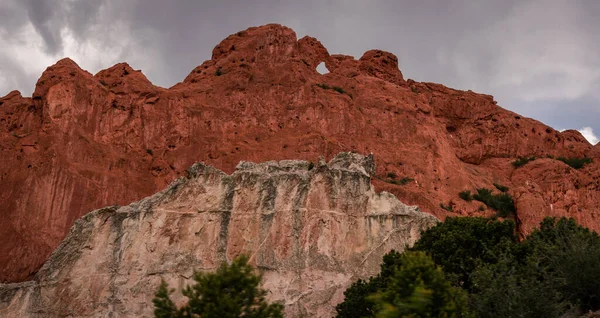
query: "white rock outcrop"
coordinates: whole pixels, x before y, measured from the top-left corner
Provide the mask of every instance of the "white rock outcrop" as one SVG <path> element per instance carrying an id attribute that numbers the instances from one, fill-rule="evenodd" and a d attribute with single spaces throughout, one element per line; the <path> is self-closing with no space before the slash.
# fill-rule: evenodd
<path id="1" fill-rule="evenodd" d="M 420 232 L 436 223 L 437 219 L 415 207 L 405 205 L 387 192 L 376 193 L 369 180 L 375 169 L 373 157 L 350 153 L 341 153 L 328 163 L 290 160 L 257 164 L 243 161 L 231 175 L 200 163 L 188 168 L 187 176 L 174 181 L 166 190 L 124 207 L 113 206 L 93 211 L 75 222 L 69 234 L 37 274 L 34 281 L 0 285 L 0 316 L 15 317 L 153 317 L 152 298 L 162 278 L 178 290 L 190 282 L 194 270 L 212 270 L 242 253 L 250 255 L 252 263 L 263 272 L 263 287 L 269 290 L 269 300 L 284 303 L 287 317 L 332 317 L 336 303 L 343 301 L 343 292 L 354 280 L 376 274 L 384 254 L 392 249 L 401 250 L 411 245 L 419 238 Z M 178 302 L 186 300 L 177 292 L 173 298 Z"/>

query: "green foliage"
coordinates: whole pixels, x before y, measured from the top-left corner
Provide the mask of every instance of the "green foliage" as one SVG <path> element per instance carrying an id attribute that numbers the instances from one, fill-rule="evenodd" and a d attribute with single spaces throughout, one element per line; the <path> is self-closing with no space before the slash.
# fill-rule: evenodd
<path id="1" fill-rule="evenodd" d="M 532 156 L 528 157 L 520 157 L 516 160 L 512 162 L 512 165 L 516 168 L 518 168 L 536 159 L 536 157 L 535 156 Z"/>
<path id="2" fill-rule="evenodd" d="M 309 162 L 308 170 L 310 171 L 311 170 L 314 168 L 314 164 L 311 160 L 311 162 Z"/>
<path id="3" fill-rule="evenodd" d="M 151 155 L 152 157 L 153 153 L 152 149 L 148 148 L 147 150 L 146 148 L 146 152 L 150 155 Z"/>
<path id="4" fill-rule="evenodd" d="M 334 86 L 333 89 L 334 90 L 337 92 L 341 94 L 345 94 L 346 93 L 343 89 L 343 88 L 336 86 Z"/>
<path id="5" fill-rule="evenodd" d="M 476 189 L 477 193 L 473 195 L 473 198 L 478 201 L 482 202 L 494 210 L 498 211 L 498 216 L 502 217 L 506 217 L 516 212 L 516 209 L 514 205 L 514 201 L 511 195 L 507 193 L 493 194 L 491 190 L 485 188 Z"/>
<path id="6" fill-rule="evenodd" d="M 351 95 L 347 93 L 344 89 L 338 86 L 330 86 L 326 84 L 316 84 L 317 87 L 328 90 L 333 90 L 341 94 L 345 94 L 351 97 L 352 97 Z"/>
<path id="7" fill-rule="evenodd" d="M 411 88 L 411 92 L 415 93 L 416 94 L 420 93 L 419 92 L 417 87 L 413 86 Z"/>
<path id="8" fill-rule="evenodd" d="M 176 317 L 175 313 L 177 312 L 177 308 L 173 301 L 170 299 L 169 294 L 173 292 L 174 290 L 169 291 L 167 283 L 163 280 L 161 283 L 153 301 L 155 308 L 155 317 L 159 318 L 163 318 Z"/>
<path id="9" fill-rule="evenodd" d="M 553 282 L 539 278 L 539 272 L 536 272 L 534 264 L 530 262 L 523 264 L 516 259 L 514 255 L 506 254 L 496 264 L 484 264 L 471 274 L 474 288 L 471 298 L 473 309 L 480 317 L 529 317 L 533 318 L 542 317 L 560 317 L 566 308 L 565 304 L 560 300 L 560 296 L 552 287 Z"/>
<path id="10" fill-rule="evenodd" d="M 355 282 L 345 293 L 346 298 L 337 308 L 339 317 L 446 317 L 460 317 L 471 316 L 466 307 L 479 317 L 575 317 L 590 311 L 600 311 L 600 235 L 578 225 L 573 219 L 560 219 L 546 218 L 532 234 L 519 243 L 515 234 L 515 223 L 511 220 L 500 221 L 483 218 L 451 217 L 422 233 L 421 239 L 405 254 L 392 253 L 385 255 L 380 274 L 365 281 Z M 479 195 L 491 195 L 491 190 L 478 192 Z M 467 304 L 465 292 L 470 296 Z"/>
<path id="11" fill-rule="evenodd" d="M 403 177 L 402 179 L 398 180 L 392 180 L 391 183 L 399 185 L 405 185 L 410 182 L 415 180 L 409 177 Z"/>
<path id="12" fill-rule="evenodd" d="M 388 183 L 399 185 L 405 185 L 410 182 L 415 180 L 409 177 L 404 177 L 400 179 L 395 179 L 398 177 L 395 173 L 391 172 L 390 171 L 387 175 L 387 179 L 380 179 L 382 178 L 379 179 Z"/>
<path id="13" fill-rule="evenodd" d="M 450 204 L 446 206 L 446 205 L 443 204 L 445 203 L 440 203 L 440 207 L 445 210 L 451 212 L 453 212 L 453 206 Z"/>
<path id="14" fill-rule="evenodd" d="M 269 304 L 265 301 L 266 291 L 258 287 L 262 277 L 254 273 L 254 269 L 248 263 L 248 257 L 242 256 L 235 259 L 231 265 L 224 264 L 214 273 L 204 273 L 198 272 L 194 274 L 195 285 L 185 287 L 182 292 L 188 299 L 188 303 L 180 308 L 176 308 L 174 304 L 170 299 L 167 284 L 162 282 L 153 301 L 155 308 L 155 317 L 221 317 L 225 318 L 232 317 L 282 317 L 283 306 L 279 304 Z"/>
<path id="15" fill-rule="evenodd" d="M 396 268 L 387 285 L 382 291 L 370 297 L 374 302 L 378 317 L 463 317 L 468 316 L 468 301 L 467 294 L 463 291 L 454 287 L 445 279 L 444 274 L 435 264 L 432 259 L 423 252 L 407 252 L 400 257 L 400 265 Z"/>
<path id="16" fill-rule="evenodd" d="M 495 183 L 493 184 L 496 188 L 497 189 L 502 192 L 506 192 L 510 189 L 508 187 Z"/>
<path id="17" fill-rule="evenodd" d="M 374 301 L 369 296 L 375 293 L 379 290 L 386 289 L 389 279 L 393 275 L 395 268 L 401 264 L 401 254 L 393 250 L 384 256 L 380 273 L 376 276 L 371 278 L 367 281 L 359 280 L 353 283 L 344 293 L 344 301 L 336 306 L 337 317 L 342 318 L 374 317 L 375 313 L 374 306 Z"/>
<path id="18" fill-rule="evenodd" d="M 218 68 L 215 73 L 216 76 L 221 76 L 223 73 L 221 68 Z"/>
<path id="19" fill-rule="evenodd" d="M 600 238 L 597 233 L 578 225 L 573 218 L 568 219 L 564 217 L 558 220 L 554 218 L 547 218 L 543 220 L 539 228 L 530 235 L 524 243 L 530 253 L 529 259 L 539 268 L 543 269 L 547 280 L 560 282 L 553 287 L 562 294 L 564 301 L 585 311 L 592 310 L 600 310 L 600 270 L 598 263 L 600 259 Z"/>
<path id="20" fill-rule="evenodd" d="M 586 164 L 588 164 L 592 162 L 592 158 L 586 158 L 588 157 L 580 158 L 572 158 L 558 157 L 557 160 L 559 160 L 570 166 L 575 169 L 579 169 L 583 167 Z"/>
<path id="21" fill-rule="evenodd" d="M 563 219 L 546 218 L 534 232 L 522 242 L 519 249 L 512 253 L 506 253 L 501 261 L 494 264 L 486 264 L 475 271 L 472 276 L 475 288 L 472 298 L 475 310 L 482 316 L 491 317 L 562 317 L 600 309 L 600 269 L 597 264 L 600 259 L 600 238 L 596 233 L 580 226 L 572 219 Z"/>
<path id="22" fill-rule="evenodd" d="M 470 190 L 467 190 L 459 192 L 459 197 L 464 200 L 470 202 L 474 199 L 473 198 Z"/>
<path id="23" fill-rule="evenodd" d="M 413 246 L 412 250 L 423 251 L 430 255 L 437 265 L 441 265 L 451 281 L 457 286 L 461 287 L 468 291 L 472 290 L 470 275 L 480 263 L 496 263 L 500 255 L 514 248 L 517 241 L 515 234 L 515 224 L 512 220 L 496 221 L 485 218 L 455 217 L 449 217 L 443 222 L 437 224 L 422 233 L 421 237 Z"/>

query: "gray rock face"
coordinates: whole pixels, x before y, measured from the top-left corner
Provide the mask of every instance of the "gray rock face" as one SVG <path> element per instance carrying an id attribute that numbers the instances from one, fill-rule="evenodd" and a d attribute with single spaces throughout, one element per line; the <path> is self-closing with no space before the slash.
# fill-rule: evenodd
<path id="1" fill-rule="evenodd" d="M 376 274 L 384 254 L 392 249 L 401 250 L 417 241 L 421 231 L 436 223 L 438 219 L 414 207 L 406 206 L 389 193 L 375 193 L 369 177 L 374 170 L 373 157 L 343 152 L 326 164 L 322 160 L 314 166 L 311 162 L 290 160 L 257 164 L 242 161 L 232 175 L 200 163 L 189 168 L 186 176 L 174 181 L 166 190 L 124 207 L 113 206 L 93 211 L 75 222 L 69 234 L 38 273 L 34 281 L 0 285 L 0 316 L 17 317 L 153 317 L 152 298 L 162 278 L 178 290 L 173 297 L 176 302 L 186 301 L 178 291 L 190 282 L 194 270 L 209 271 L 243 253 L 250 255 L 252 263 L 263 272 L 263 287 L 269 290 L 269 300 L 284 303 L 287 317 L 332 317 L 336 304 L 343 300 L 343 292 L 354 280 Z"/>

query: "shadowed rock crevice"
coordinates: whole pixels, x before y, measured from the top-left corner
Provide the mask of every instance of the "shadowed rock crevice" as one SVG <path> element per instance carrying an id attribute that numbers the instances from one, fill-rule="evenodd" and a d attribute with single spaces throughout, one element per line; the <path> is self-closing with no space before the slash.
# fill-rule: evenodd
<path id="1" fill-rule="evenodd" d="M 250 255 L 252 261 L 264 274 L 263 287 L 270 291 L 268 299 L 285 303 L 287 316 L 331 317 L 334 306 L 343 299 L 343 291 L 354 279 L 367 277 L 378 272 L 382 255 L 392 249 L 401 250 L 417 241 L 420 232 L 436 223 L 438 219 L 414 207 L 406 206 L 389 193 L 376 193 L 369 180 L 375 169 L 373 156 L 364 156 L 354 153 L 340 153 L 328 163 L 313 169 L 308 161 L 292 160 L 274 161 L 258 164 L 242 162 L 230 176 L 205 164 L 196 164 L 189 168 L 186 176 L 178 179 L 163 191 L 127 206 L 105 208 L 91 212 L 75 222 L 69 234 L 31 282 L 0 285 L 0 312 L 10 317 L 38 315 L 46 317 L 113 315 L 123 317 L 150 317 L 152 313 L 151 300 L 161 279 L 165 279 L 172 287 L 181 287 L 191 279 L 194 270 L 212 270 L 242 253 Z M 183 296 L 176 292 L 176 302 Z"/>

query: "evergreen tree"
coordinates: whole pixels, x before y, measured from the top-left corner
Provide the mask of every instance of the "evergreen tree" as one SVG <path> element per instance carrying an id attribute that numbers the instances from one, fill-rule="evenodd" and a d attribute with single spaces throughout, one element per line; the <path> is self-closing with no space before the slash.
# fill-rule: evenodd
<path id="1" fill-rule="evenodd" d="M 242 256 L 235 259 L 231 265 L 224 264 L 214 273 L 204 273 L 198 272 L 194 274 L 195 285 L 186 287 L 182 292 L 188 299 L 188 303 L 178 309 L 170 298 L 167 284 L 163 281 L 160 286 L 153 301 L 155 308 L 155 317 L 207 317 L 230 318 L 237 317 L 260 318 L 282 317 L 283 306 L 279 304 L 268 304 L 265 299 L 267 292 L 259 287 L 262 276 L 254 273 L 254 269 L 249 265 L 247 256 Z"/>
<path id="2" fill-rule="evenodd" d="M 471 290 L 471 273 L 481 264 L 496 263 L 500 256 L 508 252 L 516 254 L 518 247 L 514 221 L 510 220 L 501 221 L 478 217 L 450 217 L 423 232 L 420 239 L 416 242 L 411 250 L 424 251 L 433 259 L 436 264 L 442 267 L 448 279 L 455 285 L 469 291 Z"/>
<path id="3" fill-rule="evenodd" d="M 380 274 L 367 280 L 359 280 L 353 283 L 344 293 L 345 298 L 344 301 L 336 306 L 337 317 L 344 318 L 374 317 L 375 313 L 374 308 L 374 302 L 369 296 L 386 287 L 390 277 L 394 272 L 396 267 L 400 265 L 400 258 L 401 254 L 393 250 L 383 256 Z"/>
<path id="4" fill-rule="evenodd" d="M 436 266 L 432 259 L 423 252 L 405 252 L 401 257 L 401 265 L 395 269 L 386 288 L 381 292 L 371 297 L 376 303 L 377 317 L 412 317 L 416 318 L 439 317 L 470 317 L 468 310 L 468 298 L 466 293 L 462 290 L 453 286 L 445 279 L 444 274 L 440 268 Z"/>

